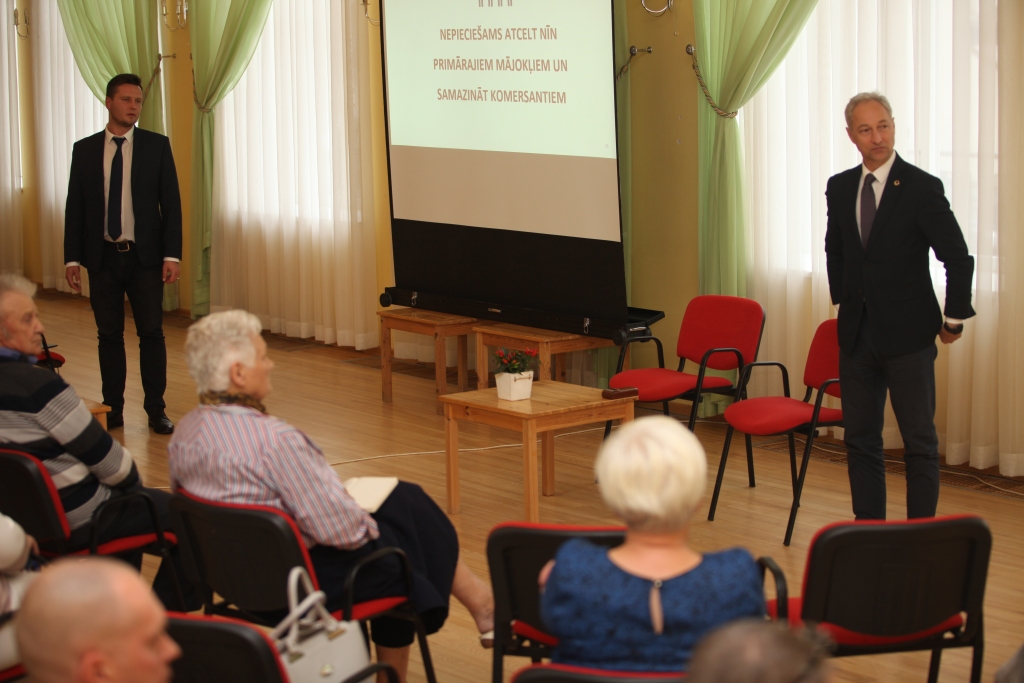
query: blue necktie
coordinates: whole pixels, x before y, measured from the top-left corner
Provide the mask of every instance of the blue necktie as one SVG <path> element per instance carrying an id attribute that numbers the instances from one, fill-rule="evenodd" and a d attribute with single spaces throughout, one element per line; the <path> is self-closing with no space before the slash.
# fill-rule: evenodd
<path id="1" fill-rule="evenodd" d="M 116 241 L 122 236 L 122 208 L 123 162 L 122 145 L 125 141 L 125 137 L 113 137 L 112 140 L 117 144 L 117 149 L 113 157 L 109 176 L 108 219 L 108 234 L 112 240 Z"/>
<path id="2" fill-rule="evenodd" d="M 861 196 L 861 204 L 860 208 L 862 244 L 866 249 L 877 210 L 875 194 L 873 188 L 873 184 L 875 177 L 869 173 L 865 178 Z"/>

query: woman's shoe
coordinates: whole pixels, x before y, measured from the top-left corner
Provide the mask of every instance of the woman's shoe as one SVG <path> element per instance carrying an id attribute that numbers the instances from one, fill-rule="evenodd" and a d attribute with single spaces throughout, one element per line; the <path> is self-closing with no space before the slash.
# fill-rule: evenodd
<path id="1" fill-rule="evenodd" d="M 492 649 L 494 646 L 494 630 L 493 629 L 480 634 L 479 637 L 481 646 L 486 649 Z"/>

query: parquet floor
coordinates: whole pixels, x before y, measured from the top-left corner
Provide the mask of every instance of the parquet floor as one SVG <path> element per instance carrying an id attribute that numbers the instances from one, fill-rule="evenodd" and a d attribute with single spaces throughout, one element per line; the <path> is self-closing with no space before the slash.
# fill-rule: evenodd
<path id="1" fill-rule="evenodd" d="M 302 428 L 322 447 L 339 476 L 394 475 L 419 484 L 444 507 L 444 420 L 434 412 L 433 381 L 396 373 L 393 404 L 381 403 L 379 370 L 346 361 L 366 356 L 355 351 L 273 337 L 271 341 L 274 391 L 266 402 L 269 411 Z M 784 570 L 793 593 L 799 592 L 809 540 L 820 526 L 850 517 L 850 498 L 844 466 L 812 460 L 792 546 L 781 545 L 791 497 L 787 455 L 762 448 L 756 451 L 757 487 L 747 488 L 743 441 L 735 439 L 716 522 L 707 522 L 706 516 L 725 427 L 704 422 L 696 429 L 709 454 L 708 490 L 692 524 L 692 543 L 700 551 L 743 545 L 755 555 L 771 555 Z M 992 681 L 996 670 L 1024 641 L 1024 500 L 943 486 L 939 504 L 939 514 L 977 513 L 986 517 L 995 538 L 986 598 L 986 642 L 983 680 Z M 462 513 L 452 517 L 468 565 L 486 577 L 485 540 L 489 530 L 500 521 L 520 518 L 522 510 L 521 446 L 513 433 L 468 423 L 460 428 Z M 541 520 L 554 523 L 615 523 L 600 501 L 591 466 L 602 436 L 598 425 L 561 434 L 556 442 L 556 495 L 540 499 Z M 100 399 L 94 324 L 87 300 L 43 292 L 38 301 L 48 338 L 69 361 L 61 373 L 83 396 Z M 447 626 L 430 641 L 441 683 L 489 681 L 490 653 L 480 649 L 469 614 L 455 600 Z M 152 434 L 147 428 L 137 367 L 137 343 L 129 321 L 128 344 L 129 375 L 124 429 L 114 433 L 132 451 L 148 486 L 167 486 L 166 445 L 168 438 Z M 842 659 L 835 662 L 836 681 L 925 681 L 929 654 L 916 653 Z M 169 356 L 167 412 L 175 422 L 196 405 L 195 390 L 185 368 L 182 350 L 188 320 L 168 316 L 165 327 Z M 967 681 L 970 653 L 962 650 L 944 654 L 940 682 Z M 888 477 L 889 517 L 905 516 L 903 481 Z M 409 680 L 424 680 L 415 647 Z M 506 675 L 525 664 L 526 660 L 508 659 Z"/>

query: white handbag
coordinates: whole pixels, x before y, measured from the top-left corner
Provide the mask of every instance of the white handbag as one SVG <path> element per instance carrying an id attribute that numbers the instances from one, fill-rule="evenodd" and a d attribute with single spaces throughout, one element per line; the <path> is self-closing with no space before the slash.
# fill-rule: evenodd
<path id="1" fill-rule="evenodd" d="M 289 614 L 274 630 L 271 635 L 277 645 L 283 663 L 292 683 L 340 683 L 369 665 L 369 653 L 358 621 L 338 621 L 325 608 L 326 594 L 322 591 L 314 591 L 311 579 L 305 568 L 296 566 L 290 571 L 288 582 Z M 305 596 L 299 601 L 300 582 Z M 371 675 L 366 681 L 373 680 Z"/>

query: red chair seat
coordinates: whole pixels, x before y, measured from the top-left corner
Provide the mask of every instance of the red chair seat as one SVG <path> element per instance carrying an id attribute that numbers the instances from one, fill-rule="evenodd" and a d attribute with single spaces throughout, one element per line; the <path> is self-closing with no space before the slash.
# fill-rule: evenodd
<path id="1" fill-rule="evenodd" d="M 893 645 L 925 640 L 962 627 L 964 623 L 962 615 L 958 613 L 931 628 L 915 633 L 896 636 L 879 636 L 855 632 L 835 625 L 824 622 L 817 624 L 818 628 L 826 633 L 837 645 L 854 646 L 878 646 Z M 802 597 L 793 597 L 788 600 L 789 625 L 794 628 L 801 628 L 805 625 L 800 617 L 802 611 Z M 767 612 L 774 619 L 777 612 L 776 600 L 767 600 Z"/>
<path id="2" fill-rule="evenodd" d="M 408 602 L 408 598 L 403 596 L 396 596 L 371 600 L 353 605 L 353 620 L 360 621 L 371 618 L 375 615 L 388 611 Z M 340 610 L 332 614 L 336 619 L 342 619 L 342 612 Z"/>
<path id="3" fill-rule="evenodd" d="M 114 555 L 144 548 L 157 542 L 157 535 L 153 533 L 139 535 L 120 538 L 97 545 L 97 555 Z M 169 544 L 176 545 L 178 541 L 176 535 L 171 532 L 164 532 L 164 537 Z M 69 556 L 84 556 L 90 553 L 89 547 L 68 553 Z M 52 553 L 43 551 L 44 556 L 56 556 Z"/>
<path id="4" fill-rule="evenodd" d="M 674 672 L 632 672 L 600 669 L 555 663 L 547 664 L 533 664 L 517 671 L 513 676 L 510 683 L 515 683 L 522 673 L 535 669 L 538 669 L 599 677 L 600 678 L 620 678 L 634 680 L 638 679 L 663 680 L 677 680 L 688 677 L 686 673 Z"/>
<path id="5" fill-rule="evenodd" d="M 762 436 L 787 432 L 811 422 L 815 405 L 792 398 L 776 397 L 751 398 L 734 403 L 726 408 L 724 415 L 728 423 L 741 432 L 753 435 Z M 822 407 L 818 419 L 818 423 L 842 422 L 842 410 Z"/>
<path id="6" fill-rule="evenodd" d="M 673 399 L 696 388 L 697 375 L 663 368 L 645 368 L 625 371 L 617 374 L 609 380 L 609 387 L 616 389 L 635 387 L 639 390 L 638 400 L 646 402 L 657 402 Z M 703 389 L 731 387 L 733 383 L 727 378 L 708 374 L 704 376 Z"/>
<path id="7" fill-rule="evenodd" d="M 21 678 L 25 676 L 25 671 L 24 667 L 20 665 L 16 665 L 16 666 L 0 671 L 0 681 L 12 681 Z"/>
<path id="8" fill-rule="evenodd" d="M 529 640 L 553 647 L 558 645 L 559 639 L 544 632 L 520 620 L 512 620 L 512 629 L 513 633 Z"/>

